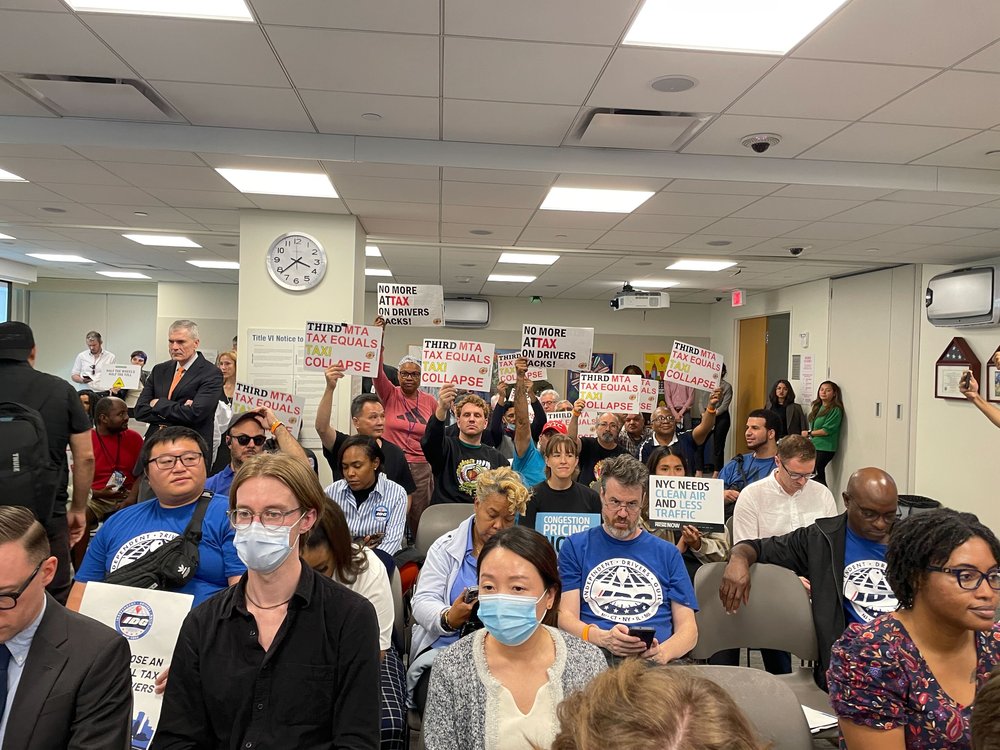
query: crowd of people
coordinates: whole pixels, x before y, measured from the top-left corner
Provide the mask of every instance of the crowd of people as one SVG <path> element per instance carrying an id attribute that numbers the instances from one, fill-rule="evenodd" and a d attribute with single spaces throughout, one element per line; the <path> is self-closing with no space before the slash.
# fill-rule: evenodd
<path id="1" fill-rule="evenodd" d="M 25 323 L 0 323 L 0 378 L 20 420 L 43 424 L 45 465 L 6 494 L 0 506 L 0 746 L 46 750 L 65 747 L 128 748 L 132 732 L 129 647 L 115 632 L 74 611 L 93 581 L 187 593 L 194 598 L 168 665 L 156 679 L 164 703 L 151 748 L 403 748 L 416 720 L 428 750 L 728 748 L 762 750 L 770 745 L 749 711 L 690 663 L 702 607 L 735 613 L 750 602 L 754 564 L 791 569 L 808 592 L 819 656 L 813 675 L 839 720 L 842 746 L 855 750 L 997 747 L 1000 726 L 1000 635 L 1000 541 L 973 515 L 942 507 L 902 516 L 894 477 L 876 466 L 856 469 L 836 502 L 824 472 L 838 451 L 845 410 L 839 386 L 824 380 L 806 409 L 783 378 L 743 425 L 747 451 L 724 461 L 734 395 L 726 376 L 704 398 L 672 382 L 651 414 L 599 413 L 593 435 L 580 434 L 586 404 L 528 380 L 526 360 L 515 361 L 516 382 L 491 394 L 464 393 L 447 384 L 432 395 L 421 388 L 421 361 L 405 356 L 394 369 L 379 360 L 378 375 L 350 404 L 350 424 L 337 424 L 332 405 L 344 368 L 329 367 L 314 425 L 334 481 L 323 488 L 313 453 L 267 408 L 233 414 L 237 341 L 212 364 L 201 355 L 197 323 L 178 319 L 168 329 L 169 358 L 146 371 L 147 354 L 133 351 L 129 361 L 141 368 L 140 389 L 102 389 L 104 371 L 117 361 L 92 330 L 67 379 L 33 369 L 37 342 Z M 731 531 L 706 531 L 693 524 L 667 531 L 650 519 L 649 484 L 655 476 L 719 478 Z M 454 525 L 422 550 L 416 543 L 422 517 L 438 505 L 456 511 Z M 551 513 L 593 519 L 588 528 L 555 540 L 538 531 Z M 703 565 L 725 566 L 716 600 L 698 602 L 695 581 Z M 792 671 L 792 653 L 764 650 L 764 667 L 777 675 Z M 396 620 L 399 592 L 409 601 L 408 638 Z M 738 650 L 715 653 L 710 664 L 739 665 Z M 976 403 L 999 426 L 995 406 Z"/>

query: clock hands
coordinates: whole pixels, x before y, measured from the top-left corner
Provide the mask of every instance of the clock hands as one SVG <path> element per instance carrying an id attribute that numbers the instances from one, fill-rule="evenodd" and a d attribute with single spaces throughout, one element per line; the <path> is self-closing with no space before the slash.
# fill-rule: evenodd
<path id="1" fill-rule="evenodd" d="M 285 273 L 296 264 L 301 265 L 308 269 L 308 266 L 302 262 L 301 258 L 295 258 L 287 267 L 283 269 L 279 269 L 279 273 L 283 274 Z"/>

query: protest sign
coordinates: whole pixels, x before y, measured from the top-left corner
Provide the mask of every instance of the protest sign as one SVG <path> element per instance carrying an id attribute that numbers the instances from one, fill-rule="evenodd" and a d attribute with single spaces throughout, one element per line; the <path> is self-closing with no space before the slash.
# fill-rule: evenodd
<path id="1" fill-rule="evenodd" d="M 595 411 L 584 411 L 578 419 L 578 437 L 593 437 L 596 433 L 596 424 L 601 412 Z M 558 411 L 548 413 L 546 423 L 557 422 L 564 424 L 568 428 L 572 415 L 572 411 Z"/>
<path id="2" fill-rule="evenodd" d="M 169 665 L 181 625 L 193 602 L 192 595 L 121 586 L 90 581 L 85 588 L 79 611 L 113 629 L 127 639 L 131 652 L 131 670 L 133 699 L 132 748 L 145 750 L 149 745 L 158 726 L 163 697 L 154 693 L 155 677 Z"/>
<path id="3" fill-rule="evenodd" d="M 379 356 L 382 340 L 382 329 L 377 326 L 369 326 L 345 323 L 331 323 L 311 321 L 306 323 L 304 368 L 308 369 L 323 370 L 335 365 L 343 367 L 345 374 L 373 378 L 377 377 Z"/>
<path id="4" fill-rule="evenodd" d="M 292 436 L 297 439 L 302 422 L 302 417 L 305 405 L 305 399 L 275 389 L 261 388 L 236 382 L 233 401 L 233 411 L 234 415 L 265 407 L 270 408 L 278 419 L 286 426 Z"/>
<path id="5" fill-rule="evenodd" d="M 643 378 L 641 382 L 639 398 L 639 412 L 651 413 L 657 406 L 661 386 L 659 380 L 654 380 Z"/>
<path id="6" fill-rule="evenodd" d="M 102 390 L 123 389 L 140 389 L 140 384 L 141 366 L 128 364 L 115 364 L 104 368 L 101 380 L 98 385 Z"/>
<path id="7" fill-rule="evenodd" d="M 584 372 L 580 374 L 579 387 L 580 398 L 585 402 L 584 411 L 597 410 L 601 412 L 636 413 L 640 411 L 639 401 L 642 377 L 635 375 L 629 375 L 609 373 L 604 374 Z"/>
<path id="8" fill-rule="evenodd" d="M 685 525 L 692 525 L 704 532 L 724 531 L 724 483 L 721 479 L 669 476 L 649 476 L 649 518 L 655 527 L 676 530 Z"/>
<path id="9" fill-rule="evenodd" d="M 377 285 L 377 315 L 381 317 L 390 325 L 421 327 L 444 326 L 444 316 L 443 286 L 438 285 L 413 285 L 381 283 Z"/>
<path id="10" fill-rule="evenodd" d="M 568 536 L 601 525 L 601 517 L 600 513 L 560 513 L 549 512 L 536 514 L 535 530 L 546 537 L 558 554 L 562 543 Z"/>
<path id="11" fill-rule="evenodd" d="M 469 341 L 425 339 L 423 343 L 422 358 L 423 363 L 421 385 L 438 387 L 453 383 L 458 387 L 467 390 L 488 392 L 491 388 L 492 372 L 495 345 Z"/>
<path id="12" fill-rule="evenodd" d="M 593 347 L 594 329 L 525 324 L 522 326 L 521 349 L 522 355 L 527 358 L 529 367 L 552 367 L 556 369 L 572 369 L 586 371 L 591 369 L 590 363 Z"/>
<path id="13" fill-rule="evenodd" d="M 516 371 L 514 363 L 521 356 L 519 352 L 511 354 L 500 354 L 496 355 L 498 367 L 498 381 L 508 384 L 512 384 L 516 382 Z M 547 379 L 547 374 L 545 368 L 527 368 L 526 377 L 530 382 L 535 382 Z"/>
<path id="14" fill-rule="evenodd" d="M 684 343 L 675 340 L 670 358 L 663 373 L 663 380 L 688 386 L 699 390 L 714 391 L 719 385 L 723 360 L 722 356 L 710 350 Z"/>

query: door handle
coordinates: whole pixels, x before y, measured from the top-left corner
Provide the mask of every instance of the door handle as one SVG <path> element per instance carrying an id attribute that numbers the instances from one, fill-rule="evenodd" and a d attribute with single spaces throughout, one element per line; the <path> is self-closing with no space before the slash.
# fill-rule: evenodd
<path id="1" fill-rule="evenodd" d="M 897 420 L 902 420 L 902 404 L 897 404 L 897 417 L 896 415 Z"/>
<path id="2" fill-rule="evenodd" d="M 880 419 L 881 415 L 881 402 L 875 402 L 875 417 Z"/>

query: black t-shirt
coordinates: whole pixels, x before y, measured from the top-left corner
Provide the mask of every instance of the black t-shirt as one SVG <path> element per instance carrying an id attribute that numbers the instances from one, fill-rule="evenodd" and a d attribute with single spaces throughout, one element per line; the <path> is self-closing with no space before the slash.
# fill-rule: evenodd
<path id="1" fill-rule="evenodd" d="M 454 502 L 474 502 L 477 481 L 481 472 L 510 465 L 497 449 L 487 445 L 472 446 L 455 437 L 445 437 L 445 425 L 432 414 L 420 444 L 434 474 L 434 490 L 431 504 Z"/>
<path id="2" fill-rule="evenodd" d="M 51 460 L 61 468 L 53 516 L 65 516 L 67 499 L 68 471 L 66 451 L 70 435 L 90 432 L 92 425 L 74 388 L 62 378 L 38 371 L 26 362 L 0 359 L 0 396 L 3 400 L 17 402 L 39 411 L 46 427 Z"/>
<path id="3" fill-rule="evenodd" d="M 408 495 L 415 491 L 416 486 L 404 454 L 400 448 L 385 438 L 381 438 L 381 448 L 385 457 L 384 465 L 380 467 L 383 474 L 389 479 L 400 485 Z M 342 446 L 349 436 L 337 430 L 336 438 L 331 451 L 323 447 L 323 453 L 333 473 L 334 481 L 342 479 L 343 475 L 338 457 Z"/>
<path id="4" fill-rule="evenodd" d="M 595 437 L 582 437 L 579 459 L 580 475 L 577 481 L 582 484 L 592 488 L 597 477 L 594 470 L 597 463 L 611 457 L 629 453 L 624 447 L 618 444 L 612 449 L 603 448 Z"/>
<path id="5" fill-rule="evenodd" d="M 601 513 L 600 497 L 596 491 L 575 481 L 567 490 L 554 490 L 544 481 L 532 487 L 532 496 L 525 513 L 519 520 L 519 524 L 534 529 L 538 513 L 554 512 L 559 513 Z"/>

